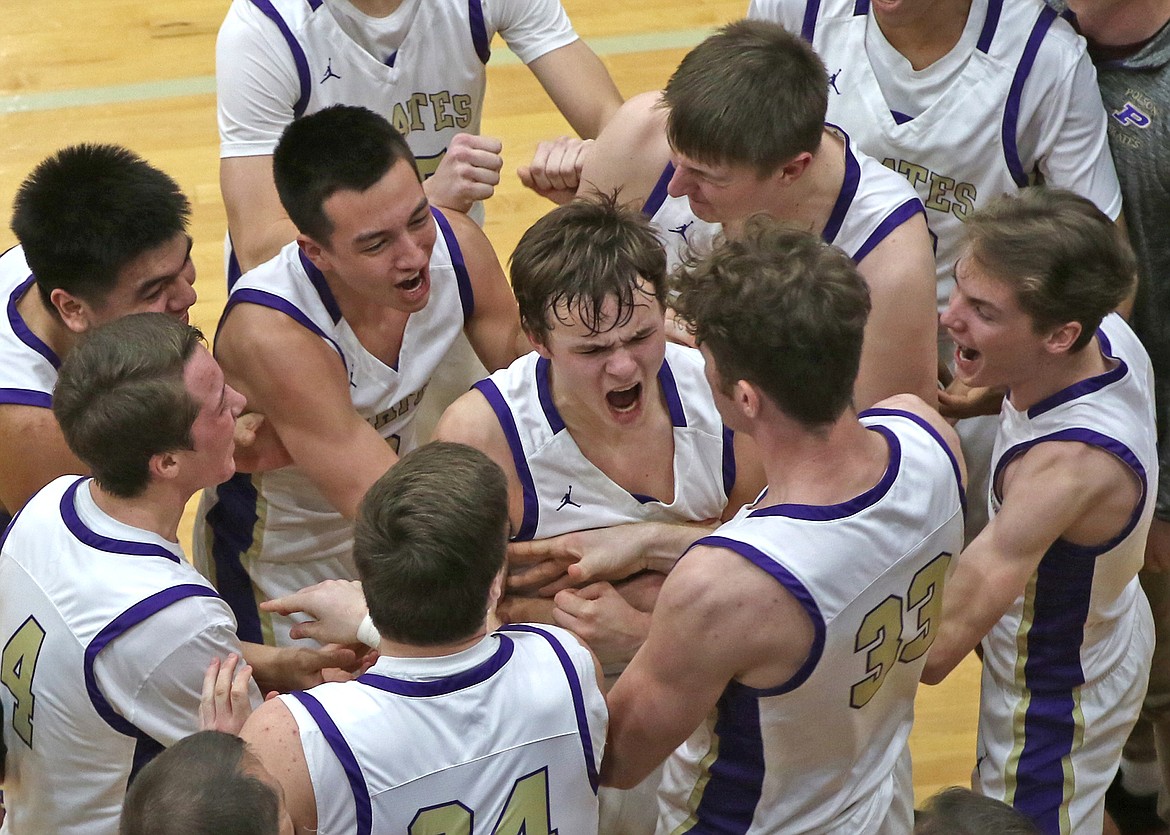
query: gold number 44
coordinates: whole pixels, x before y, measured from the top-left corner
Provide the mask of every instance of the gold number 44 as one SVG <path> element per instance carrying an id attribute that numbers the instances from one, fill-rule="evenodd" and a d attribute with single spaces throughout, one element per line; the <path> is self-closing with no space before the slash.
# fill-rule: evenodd
<path id="1" fill-rule="evenodd" d="M 551 826 L 548 789 L 548 773 L 546 767 L 518 779 L 513 785 L 499 819 L 491 831 L 491 835 L 557 835 Z M 474 814 L 468 807 L 457 801 L 419 810 L 408 829 L 409 835 L 473 835 Z"/>
<path id="2" fill-rule="evenodd" d="M 0 680 L 12 695 L 15 702 L 11 721 L 15 732 L 27 745 L 32 746 L 33 720 L 35 697 L 31 689 L 38 656 L 45 637 L 45 631 L 31 615 L 9 640 L 0 656 Z"/>

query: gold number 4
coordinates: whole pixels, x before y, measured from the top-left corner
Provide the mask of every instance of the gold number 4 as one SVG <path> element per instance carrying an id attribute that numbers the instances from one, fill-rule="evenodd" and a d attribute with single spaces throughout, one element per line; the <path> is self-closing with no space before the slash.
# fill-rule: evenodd
<path id="1" fill-rule="evenodd" d="M 864 707 L 880 689 L 888 672 L 897 661 L 908 663 L 920 658 L 933 643 L 936 633 L 934 624 L 941 613 L 943 588 L 951 554 L 944 551 L 916 573 L 910 584 L 905 599 L 906 613 L 917 610 L 917 630 L 914 638 L 903 644 L 902 638 L 903 618 L 903 598 L 896 595 L 888 596 L 864 617 L 855 638 L 855 652 L 866 651 L 867 676 L 852 686 L 850 705 L 855 708 Z"/>
<path id="2" fill-rule="evenodd" d="M 38 656 L 45 637 L 45 631 L 31 615 L 21 626 L 6 644 L 0 657 L 0 680 L 13 696 L 14 704 L 12 723 L 14 730 L 27 745 L 32 746 L 33 720 L 35 697 L 31 689 Z"/>
<path id="3" fill-rule="evenodd" d="M 551 828 L 548 788 L 548 775 L 546 767 L 518 779 L 513 785 L 499 819 L 491 831 L 492 835 L 556 835 L 556 831 Z M 409 835 L 473 835 L 474 814 L 468 807 L 457 801 L 423 809 L 418 812 L 408 828 Z"/>

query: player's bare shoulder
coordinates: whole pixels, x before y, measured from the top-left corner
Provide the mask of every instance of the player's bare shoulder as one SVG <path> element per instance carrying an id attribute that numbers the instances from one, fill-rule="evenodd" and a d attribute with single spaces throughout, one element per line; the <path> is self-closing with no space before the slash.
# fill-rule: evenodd
<path id="1" fill-rule="evenodd" d="M 667 111 L 662 105 L 662 96 L 658 90 L 635 95 L 625 102 L 598 137 L 591 153 L 582 170 L 578 195 L 621 193 L 619 201 L 640 207 L 649 196 L 670 159 L 670 148 L 666 138 Z"/>

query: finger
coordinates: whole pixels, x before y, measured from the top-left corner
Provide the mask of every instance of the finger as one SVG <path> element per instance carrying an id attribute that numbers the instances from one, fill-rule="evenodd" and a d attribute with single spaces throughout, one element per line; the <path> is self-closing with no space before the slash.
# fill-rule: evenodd
<path id="1" fill-rule="evenodd" d="M 246 711 L 250 713 L 249 683 L 252 677 L 252 669 L 250 665 L 244 664 L 237 672 L 233 680 L 231 691 L 231 711 L 233 715 L 238 715 Z"/>
<path id="2" fill-rule="evenodd" d="M 565 567 L 560 563 L 552 561 L 546 561 L 541 563 L 526 566 L 518 570 L 509 572 L 507 579 L 507 587 L 514 590 L 519 589 L 526 589 L 545 585 L 561 578 L 565 575 Z"/>
<path id="3" fill-rule="evenodd" d="M 513 566 L 528 563 L 535 563 L 550 559 L 567 561 L 568 555 L 563 545 L 559 545 L 560 540 L 556 538 L 514 542 L 508 544 L 507 555 L 509 564 Z"/>
<path id="4" fill-rule="evenodd" d="M 558 610 L 577 618 L 583 617 L 587 612 L 589 601 L 580 596 L 580 590 L 565 590 L 558 593 L 554 598 L 555 605 L 554 614 Z"/>
<path id="5" fill-rule="evenodd" d="M 476 158 L 467 160 L 459 170 L 461 179 L 473 185 L 498 185 L 501 179 L 502 159 L 498 157 L 478 156 Z"/>
<path id="6" fill-rule="evenodd" d="M 231 652 L 220 666 L 215 683 L 214 706 L 217 715 L 230 705 L 232 685 L 237 663 L 239 659 L 238 655 Z"/>
<path id="7" fill-rule="evenodd" d="M 200 707 L 200 726 L 204 729 L 210 729 L 210 724 L 214 719 L 214 700 L 215 688 L 220 666 L 220 659 L 216 657 L 212 659 L 205 673 L 201 692 Z"/>
<path id="8" fill-rule="evenodd" d="M 334 667 L 346 670 L 352 670 L 357 668 L 357 656 L 352 649 L 340 647 L 334 648 L 326 648 L 319 651 L 321 655 L 321 665 L 319 669 L 323 669 L 329 667 Z"/>
<path id="9" fill-rule="evenodd" d="M 503 149 L 503 143 L 499 138 L 482 135 L 472 134 L 457 134 L 452 140 L 452 145 L 458 144 L 464 147 L 474 149 L 486 151 L 497 155 L 501 153 Z"/>
<path id="10" fill-rule="evenodd" d="M 325 642 L 326 637 L 325 630 L 320 622 L 315 620 L 307 620 L 294 623 L 290 628 L 290 637 L 294 639 L 309 639 L 320 642 Z"/>
<path id="11" fill-rule="evenodd" d="M 304 611 L 305 599 L 304 594 L 305 590 L 293 594 L 260 602 L 259 607 L 262 611 L 284 615 L 289 615 Z"/>
<path id="12" fill-rule="evenodd" d="M 581 578 L 575 577 L 569 573 L 577 564 L 569 566 L 559 578 L 543 586 L 537 590 L 537 594 L 543 597 L 552 597 L 561 590 L 573 588 L 581 584 Z"/>

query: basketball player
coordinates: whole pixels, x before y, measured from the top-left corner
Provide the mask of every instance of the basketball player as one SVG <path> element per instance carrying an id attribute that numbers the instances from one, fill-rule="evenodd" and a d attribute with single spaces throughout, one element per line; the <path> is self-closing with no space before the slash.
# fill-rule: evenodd
<path id="1" fill-rule="evenodd" d="M 0 553 L 0 697 L 7 720 L 2 728 L 8 750 L 7 804 L 12 832 L 116 833 L 126 782 L 158 751 L 199 728 L 201 688 L 209 658 L 241 653 L 230 608 L 185 560 L 176 533 L 187 501 L 196 491 L 227 479 L 234 470 L 232 435 L 244 399 L 227 385 L 196 329 L 156 312 L 123 317 L 99 329 L 65 358 L 54 394 L 53 409 L 71 451 L 94 472 L 94 478 L 61 475 L 31 499 L 6 531 Z M 269 688 L 288 689 L 320 681 L 320 666 L 337 666 L 347 653 L 276 653 L 258 646 L 259 656 L 248 655 Z M 250 695 L 257 704 L 260 692 L 253 685 Z"/>
<path id="2" fill-rule="evenodd" d="M 824 124 L 828 81 L 823 64 L 806 44 L 772 23 L 742 21 L 723 28 L 686 55 L 661 96 L 648 94 L 629 100 L 598 140 L 582 173 L 582 188 L 607 193 L 620 187 L 622 200 L 637 203 L 652 219 L 670 254 L 670 270 L 690 253 L 704 255 L 718 233 L 737 238 L 747 217 L 760 212 L 820 235 L 855 259 L 870 288 L 873 306 L 854 402 L 861 408 L 899 392 L 912 392 L 932 404 L 936 398 L 935 321 L 931 302 L 934 262 L 921 202 L 903 180 L 857 150 L 843 131 Z"/>
<path id="3" fill-rule="evenodd" d="M 431 376 L 454 339 L 464 331 L 488 368 L 504 367 L 529 347 L 520 329 L 515 301 L 486 237 L 466 216 L 432 210 L 422 189 L 409 148 L 388 121 L 364 108 L 336 105 L 290 123 L 275 153 L 275 173 L 283 202 L 303 232 L 275 258 L 247 274 L 233 288 L 217 335 L 216 350 L 228 380 L 271 422 L 295 465 L 254 478 L 239 476 L 206 497 L 197 522 L 195 560 L 233 607 L 243 639 L 287 644 L 289 622 L 260 620 L 256 600 L 287 594 L 324 579 L 353 577 L 351 521 L 363 492 L 404 453 L 416 445 L 412 420 Z"/>
<path id="4" fill-rule="evenodd" d="M 265 703 L 246 723 L 241 734 L 280 783 L 297 832 L 460 832 L 483 831 L 588 833 L 597 831 L 597 773 L 607 722 L 595 661 L 572 635 L 554 626 L 514 625 L 489 633 L 487 622 L 503 587 L 508 521 L 507 485 L 501 470 L 480 452 L 460 444 L 433 443 L 408 454 L 373 485 L 363 502 L 356 526 L 354 552 L 381 655 L 368 673 L 349 683 L 321 687 Z"/>
<path id="5" fill-rule="evenodd" d="M 1153 508 L 1156 456 L 1151 369 L 1147 355 L 1128 326 L 1110 311 L 1131 291 L 1136 265 L 1107 217 L 1088 200 L 1065 191 L 1036 188 L 995 201 L 966 220 L 967 243 L 956 266 L 956 290 L 942 319 L 956 345 L 955 372 L 965 384 L 1007 388 L 994 450 L 989 506 L 992 521 L 959 558 L 944 598 L 942 626 L 924 672 L 924 682 L 939 682 L 977 643 L 982 645 L 983 671 L 975 790 L 1007 802 L 1031 817 L 1045 834 L 1101 832 L 1104 794 L 1117 769 L 1123 743 L 1138 714 L 1147 681 L 1153 637 L 1150 610 L 1137 579 Z"/>
<path id="6" fill-rule="evenodd" d="M 602 777 L 607 784 L 631 785 L 668 755 L 660 794 L 658 832 L 693 831 L 906 833 L 912 830 L 913 796 L 907 743 L 919 673 L 937 628 L 937 605 L 949 562 L 962 543 L 961 467 L 952 430 L 916 397 L 897 398 L 859 417 L 850 405 L 869 305 L 867 288 L 849 257 L 813 236 L 760 217 L 680 277 L 679 311 L 694 326 L 716 402 L 729 427 L 751 436 L 759 448 L 769 485 L 757 500 L 681 557 L 662 586 L 646 642 L 608 695 L 612 726 Z"/>

